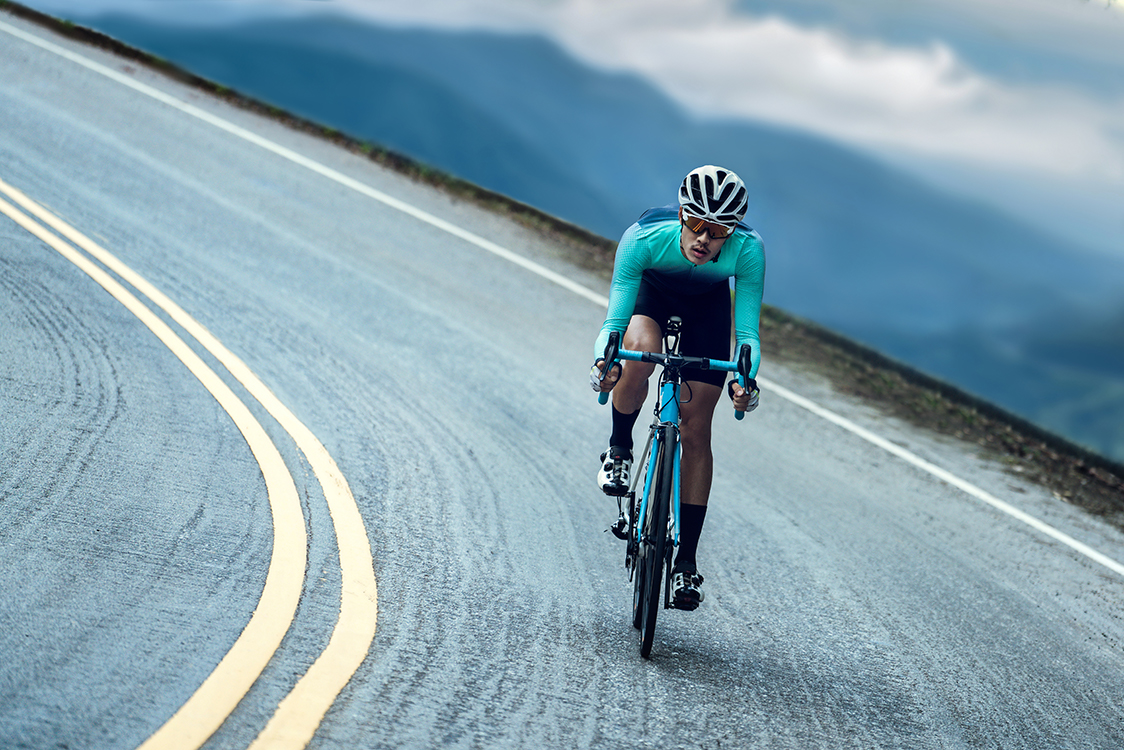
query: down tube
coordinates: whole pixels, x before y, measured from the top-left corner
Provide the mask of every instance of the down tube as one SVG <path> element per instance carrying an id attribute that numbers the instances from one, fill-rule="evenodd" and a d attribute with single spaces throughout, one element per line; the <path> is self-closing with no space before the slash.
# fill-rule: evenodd
<path id="1" fill-rule="evenodd" d="M 673 477 L 672 500 L 670 509 L 672 526 L 674 530 L 674 546 L 678 547 L 679 541 L 680 513 L 680 455 L 678 435 L 679 415 L 679 388 L 677 383 L 667 382 L 661 385 L 661 400 L 660 421 L 672 427 L 663 433 L 668 443 L 665 447 L 665 451 L 669 451 L 673 461 Z"/>

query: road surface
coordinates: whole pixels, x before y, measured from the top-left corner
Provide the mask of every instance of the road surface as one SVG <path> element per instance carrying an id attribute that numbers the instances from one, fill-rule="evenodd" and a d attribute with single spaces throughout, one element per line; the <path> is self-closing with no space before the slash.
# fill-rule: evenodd
<path id="1" fill-rule="evenodd" d="M 637 654 L 621 544 L 605 532 L 616 509 L 592 484 L 609 417 L 584 382 L 607 285 L 568 262 L 565 250 L 526 229 L 343 151 L 0 12 L 0 316 L 0 747 L 135 748 L 149 740 L 227 748 L 303 746 L 314 748 L 715 748 L 1118 748 L 1124 746 L 1124 575 L 766 388 L 760 409 L 740 423 L 720 408 L 715 430 L 716 478 L 699 557 L 708 599 L 698 611 L 662 613 L 650 662 Z M 1122 535 L 957 444 L 919 431 L 831 391 L 829 382 L 765 360 L 762 374 L 1116 561 L 1124 560 Z M 531 270 L 481 246 L 489 243 L 535 263 Z M 172 98 L 163 100 L 106 75 L 105 70 Z M 543 268 L 591 291 L 584 295 L 543 275 Z M 221 663 L 236 667 L 204 686 Z M 74 52 L 102 69 L 59 55 Z"/>

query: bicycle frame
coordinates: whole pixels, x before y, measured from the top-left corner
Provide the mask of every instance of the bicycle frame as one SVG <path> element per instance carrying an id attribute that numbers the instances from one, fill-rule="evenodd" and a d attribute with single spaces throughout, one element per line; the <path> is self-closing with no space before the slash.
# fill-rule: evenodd
<path id="1" fill-rule="evenodd" d="M 657 454 L 661 443 L 661 427 L 668 428 L 662 433 L 671 437 L 670 453 L 673 461 L 673 477 L 672 500 L 669 518 L 669 532 L 674 530 L 673 546 L 679 546 L 680 488 L 679 403 L 680 383 L 678 377 L 668 378 L 666 368 L 661 378 L 659 399 L 656 409 L 656 419 L 650 427 L 649 436 L 640 465 L 649 455 Z M 651 493 L 655 471 L 655 461 L 648 461 L 638 516 L 644 519 Z M 640 542 L 640 524 L 636 526 L 636 541 Z M 622 359 L 627 359 L 624 355 L 632 352 L 621 351 Z"/>
<path id="2" fill-rule="evenodd" d="M 681 490 L 680 402 L 683 369 L 692 368 L 736 372 L 742 387 L 756 388 L 756 383 L 749 376 L 751 353 L 747 345 L 742 346 L 737 362 L 685 356 L 678 353 L 680 320 L 673 317 L 668 323 L 663 353 L 630 351 L 619 348 L 619 332 L 610 334 L 600 375 L 602 381 L 617 361 L 647 362 L 662 365 L 655 414 L 640 462 L 646 466 L 644 483 L 638 506 L 635 492 L 639 476 L 635 475 L 627 493 L 629 512 L 626 518 L 618 496 L 618 520 L 612 530 L 617 537 L 629 541 L 624 561 L 631 578 L 637 575 L 638 567 L 642 567 L 642 574 L 635 579 L 633 625 L 641 631 L 641 655 L 648 658 L 653 638 L 659 589 L 663 588 L 662 609 L 671 607 L 671 563 L 675 548 L 679 546 Z M 657 483 L 663 488 L 670 481 L 670 492 L 659 491 L 659 504 L 650 508 Z M 664 473 L 668 459 L 672 461 L 670 478 L 666 473 L 657 478 L 657 467 Z M 606 404 L 608 394 L 602 393 L 598 400 Z M 664 514 L 664 497 L 667 503 L 665 529 Z M 736 411 L 739 419 L 744 415 Z"/>

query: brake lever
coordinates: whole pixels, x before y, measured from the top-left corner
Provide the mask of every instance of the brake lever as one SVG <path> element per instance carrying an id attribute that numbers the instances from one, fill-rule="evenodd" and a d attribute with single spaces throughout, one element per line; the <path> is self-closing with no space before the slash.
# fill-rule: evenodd
<path id="1" fill-rule="evenodd" d="M 599 380 L 604 380 L 608 375 L 613 365 L 617 363 L 617 359 L 619 351 L 620 333 L 615 331 L 610 333 L 609 338 L 604 351 L 603 364 L 599 371 Z M 609 398 L 609 393 L 605 391 L 598 392 L 598 402 L 603 405 L 607 403 Z M 595 363 L 594 370 L 598 369 Z"/>
<path id="2" fill-rule="evenodd" d="M 751 368 L 752 352 L 752 347 L 748 344 L 744 344 L 740 347 L 738 362 L 738 383 L 744 390 L 748 390 L 748 383 L 752 382 L 754 390 L 757 388 L 755 379 L 749 378 L 748 374 Z M 735 418 L 740 421 L 744 418 L 746 412 L 735 409 Z"/>

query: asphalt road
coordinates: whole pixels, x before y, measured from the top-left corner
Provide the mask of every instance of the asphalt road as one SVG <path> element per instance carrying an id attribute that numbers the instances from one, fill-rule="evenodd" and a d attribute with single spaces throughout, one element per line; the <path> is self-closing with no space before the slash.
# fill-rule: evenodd
<path id="1" fill-rule="evenodd" d="M 637 655 L 620 543 L 604 532 L 616 509 L 592 484 L 609 417 L 583 382 L 603 310 L 591 300 L 356 190 L 0 30 L 0 179 L 120 259 L 218 338 L 328 450 L 351 491 L 373 562 L 379 612 L 373 640 L 316 729 L 309 748 L 674 747 L 1118 748 L 1124 746 L 1124 577 L 767 390 L 759 410 L 740 423 L 723 412 L 716 418 L 716 479 L 699 557 L 708 599 L 697 612 L 661 614 L 651 661 Z M 192 697 L 240 637 L 261 599 L 275 546 L 308 558 L 299 598 L 279 649 L 205 746 L 247 748 L 328 644 L 339 614 L 349 552 L 340 552 L 330 497 L 309 453 L 217 356 L 149 298 L 140 298 L 236 396 L 277 447 L 305 522 L 302 541 L 282 548 L 265 467 L 239 422 L 147 325 L 50 244 L 4 212 L 0 227 L 0 748 L 130 748 L 140 746 Z M 567 263 L 564 250 L 515 225 L 381 169 L 368 161 L 223 104 L 93 49 L 67 42 L 0 12 L 0 21 L 74 51 L 604 293 L 605 284 Z M 1016 506 L 1117 561 L 1124 560 L 1122 535 L 958 445 L 918 431 L 832 392 L 828 382 L 766 362 L 762 373 Z"/>

